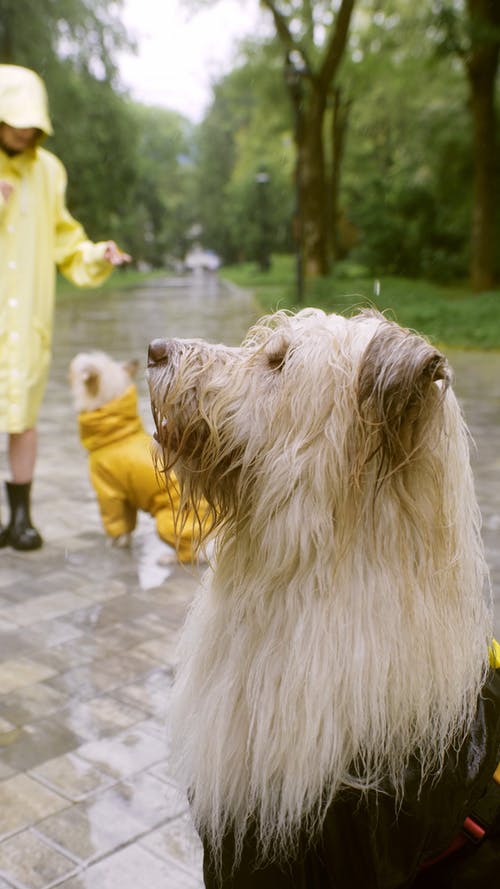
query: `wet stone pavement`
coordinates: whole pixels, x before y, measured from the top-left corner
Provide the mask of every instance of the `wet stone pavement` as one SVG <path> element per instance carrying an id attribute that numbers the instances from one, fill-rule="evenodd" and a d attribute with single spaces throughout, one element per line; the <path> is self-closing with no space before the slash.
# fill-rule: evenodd
<path id="1" fill-rule="evenodd" d="M 113 550 L 106 544 L 87 470 L 87 455 L 80 444 L 67 381 L 69 360 L 78 352 L 100 347 L 119 359 L 139 358 L 144 368 L 148 341 L 158 335 L 199 336 L 238 343 L 256 315 L 249 297 L 219 287 L 211 276 L 158 283 L 145 289 L 102 296 L 93 292 L 62 301 L 57 308 L 54 360 L 40 423 L 40 455 L 33 495 L 33 518 L 45 537 L 45 546 L 38 552 L 23 554 L 8 549 L 0 551 L 0 888 L 33 889 L 198 889 L 202 886 L 200 845 L 189 820 L 187 802 L 170 778 L 168 750 L 168 697 L 175 663 L 174 652 L 179 630 L 199 576 L 199 569 L 156 564 L 166 548 L 157 538 L 150 516 L 141 515 L 130 552 Z M 143 370 L 137 378 L 142 417 L 150 432 L 152 424 Z"/>
<path id="2" fill-rule="evenodd" d="M 45 547 L 36 553 L 0 552 L 0 889 L 202 889 L 200 845 L 191 824 L 186 800 L 175 784 L 169 767 L 168 709 L 178 633 L 198 581 L 200 569 L 157 564 L 164 549 L 148 516 L 140 516 L 131 551 L 115 551 L 106 544 L 87 470 L 87 457 L 79 442 L 67 381 L 68 363 L 77 351 L 100 347 L 119 359 L 139 358 L 144 365 L 147 342 L 157 335 L 198 336 L 237 344 L 256 315 L 251 299 L 207 277 L 156 282 L 139 290 L 80 296 L 60 301 L 57 311 L 53 366 L 40 423 L 40 456 L 33 496 L 33 516 L 45 538 Z M 450 352 L 459 391 L 477 447 L 474 464 L 496 601 L 496 633 L 500 634 L 500 458 L 498 444 L 500 413 L 500 356 Z M 152 429 L 146 385 L 142 371 L 137 382 L 145 427 Z"/>

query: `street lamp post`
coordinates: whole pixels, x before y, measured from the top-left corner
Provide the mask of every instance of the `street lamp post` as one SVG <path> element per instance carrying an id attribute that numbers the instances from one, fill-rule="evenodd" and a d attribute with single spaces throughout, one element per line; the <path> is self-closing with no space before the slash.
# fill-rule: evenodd
<path id="1" fill-rule="evenodd" d="M 294 138 L 296 153 L 295 178 L 295 207 L 293 225 L 293 233 L 296 256 L 296 292 L 298 305 L 302 304 L 304 292 L 303 249 L 302 193 L 302 165 L 301 150 L 303 131 L 303 118 L 302 109 L 303 89 L 302 78 L 305 70 L 295 64 L 291 55 L 287 53 L 285 63 L 285 81 L 291 99 L 294 119 Z"/>

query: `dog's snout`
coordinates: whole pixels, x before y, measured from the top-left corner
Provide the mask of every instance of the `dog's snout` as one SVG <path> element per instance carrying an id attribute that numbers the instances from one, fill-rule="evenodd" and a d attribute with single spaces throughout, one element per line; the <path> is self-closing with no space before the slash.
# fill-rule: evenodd
<path id="1" fill-rule="evenodd" d="M 150 344 L 148 350 L 148 366 L 153 366 L 166 358 L 168 354 L 168 343 L 166 339 L 160 338 L 156 338 Z"/>

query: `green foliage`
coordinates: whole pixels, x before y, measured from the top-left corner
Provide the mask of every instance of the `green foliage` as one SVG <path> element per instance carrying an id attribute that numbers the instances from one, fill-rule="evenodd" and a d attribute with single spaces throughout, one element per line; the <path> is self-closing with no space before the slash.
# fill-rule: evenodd
<path id="1" fill-rule="evenodd" d="M 131 45 L 120 20 L 119 13 L 124 0 L 59 0 L 55 2 L 41 2 L 37 0 L 0 0 L 0 62 L 22 65 L 36 69 L 46 80 L 61 59 L 70 59 L 77 70 L 86 71 L 111 82 L 116 75 L 115 54 L 121 48 Z"/>
<path id="2" fill-rule="evenodd" d="M 234 260 L 238 258 L 236 248 L 227 219 L 228 213 L 228 202 L 225 195 L 226 187 L 230 180 L 236 153 L 235 142 L 243 112 L 237 99 L 231 99 L 231 83 L 227 84 L 223 83 L 216 88 L 214 101 L 199 129 L 197 136 L 197 187 L 196 196 L 202 235 L 204 243 L 225 258 Z"/>
<path id="3" fill-rule="evenodd" d="M 238 66 L 215 85 L 212 103 L 203 122 L 196 128 L 176 113 L 131 104 L 119 89 L 116 73 L 116 52 L 128 40 L 118 17 L 123 0 L 61 0 L 41 3 L 37 0 L 0 0 L 0 61 L 29 65 L 46 78 L 56 135 L 46 144 L 60 156 L 69 171 L 68 205 L 93 238 L 113 237 L 137 259 L 155 267 L 184 255 L 196 233 L 227 262 L 246 261 L 255 269 L 266 251 L 275 254 L 293 251 L 292 218 L 296 207 L 294 117 L 283 74 L 284 46 L 275 35 L 241 45 Z M 484 34 L 471 29 L 464 0 L 383 0 L 357 0 L 348 49 L 340 74 L 344 99 L 351 104 L 341 177 L 340 211 L 351 227 L 350 259 L 368 268 L 372 276 L 416 276 L 441 282 L 463 281 L 468 269 L 471 212 L 472 144 L 466 77 L 458 53 Z M 271 4 L 283 15 L 314 68 L 319 62 L 337 6 L 329 1 L 260 3 L 272 30 Z M 332 108 L 328 108 L 324 134 L 330 144 Z M 262 171 L 269 177 L 266 183 L 258 184 Z M 218 0 L 200 0 L 203 7 Z"/>
<path id="4" fill-rule="evenodd" d="M 416 330 L 441 345 L 482 349 L 500 349 L 500 314 L 498 310 L 500 290 L 492 291 L 477 295 L 458 287 L 445 287 L 427 281 L 393 276 L 383 276 L 375 280 L 363 267 L 347 262 L 338 264 L 335 273 L 326 278 L 307 282 L 304 304 L 320 307 L 326 311 L 349 315 L 361 307 L 374 306 L 402 325 Z M 290 256 L 273 257 L 272 270 L 268 275 L 263 275 L 251 264 L 225 268 L 222 274 L 239 286 L 251 289 L 263 312 L 270 312 L 280 308 L 298 309 L 296 294 L 294 259 Z"/>
<path id="5" fill-rule="evenodd" d="M 182 257 L 186 249 L 188 231 L 197 217 L 193 197 L 192 127 L 180 115 L 161 109 L 143 107 L 129 103 L 117 87 L 115 52 L 129 42 L 118 17 L 123 0 L 61 0 L 57 3 L 41 3 L 35 0 L 0 0 L 0 57 L 2 61 L 28 66 L 39 72 L 47 84 L 54 135 L 45 145 L 60 157 L 68 171 L 68 207 L 83 224 L 92 240 L 115 238 L 138 262 L 164 266 L 170 257 Z"/>
<path id="6" fill-rule="evenodd" d="M 114 238 L 123 241 L 123 222 L 134 210 L 132 199 L 136 175 L 136 136 L 129 110 L 106 81 L 99 81 L 87 74 L 75 72 L 74 68 L 67 62 L 61 65 L 65 74 L 53 84 L 50 94 L 54 135 L 46 144 L 63 160 L 68 172 L 68 204 L 73 214 L 83 223 L 92 239 Z"/>
<path id="7" fill-rule="evenodd" d="M 470 39 L 464 1 L 429 0 L 421 5 L 410 0 L 357 0 L 347 55 L 341 69 L 343 98 L 351 103 L 341 180 L 340 210 L 351 226 L 351 239 L 357 242 L 350 255 L 377 274 L 417 275 L 445 283 L 463 279 L 468 275 L 472 202 L 473 151 L 466 78 L 456 50 L 465 47 Z M 200 130 L 199 170 L 203 186 L 199 199 L 204 235 L 226 260 L 254 259 L 259 236 L 252 180 L 261 163 L 269 170 L 279 157 L 271 179 L 280 186 L 271 199 L 279 208 L 275 231 L 286 231 L 288 242 L 279 238 L 270 244 L 274 252 L 290 248 L 290 221 L 294 205 L 292 115 L 289 100 L 283 88 L 283 50 L 275 37 L 260 46 L 250 44 L 243 48 L 246 61 L 216 86 L 214 102 Z M 273 4 L 285 18 L 308 57 L 317 63 L 333 14 L 331 3 L 298 3 L 284 1 Z M 331 126 L 331 112 L 326 113 L 325 134 Z"/>
<path id="8" fill-rule="evenodd" d="M 470 123 L 467 112 L 466 87 L 461 66 L 448 57 L 437 55 L 438 30 L 427 8 L 401 2 L 392 3 L 393 14 L 379 12 L 354 34 L 351 46 L 351 61 L 346 65 L 345 78 L 353 103 L 343 177 L 342 203 L 359 233 L 358 245 L 352 256 L 367 265 L 375 273 L 422 275 L 440 281 L 458 280 L 467 274 L 472 190 L 467 185 L 472 176 Z"/>
<path id="9" fill-rule="evenodd" d="M 98 239 L 114 238 L 123 242 L 124 219 L 129 219 L 134 209 L 132 201 L 136 177 L 136 153 L 135 136 L 129 111 L 116 88 L 115 53 L 125 45 L 130 45 L 118 15 L 123 0 L 63 0 L 41 3 L 37 0 L 0 0 L 0 61 L 27 66 L 37 71 L 45 80 L 49 96 L 50 111 L 55 133 L 46 145 L 62 159 L 68 171 L 68 204 L 72 212 L 84 225 L 91 237 Z"/>
<path id="10" fill-rule="evenodd" d="M 130 248 L 136 260 L 141 260 L 154 266 L 164 265 L 172 258 L 183 258 L 189 243 L 188 233 L 197 219 L 193 198 L 194 184 L 193 149 L 193 126 L 179 114 L 164 109 L 134 105 L 130 107 L 131 119 L 131 130 L 135 135 L 135 186 L 133 196 L 134 209 L 127 221 L 129 232 Z"/>
<path id="11" fill-rule="evenodd" d="M 290 221 L 293 198 L 293 148 L 289 129 L 288 110 L 281 71 L 275 49 L 247 44 L 247 62 L 232 72 L 215 87 L 213 102 L 197 133 L 197 184 L 196 199 L 204 244 L 213 249 L 227 261 L 257 259 L 264 236 L 270 251 L 283 249 L 290 245 Z M 269 181 L 259 186 L 258 177 L 264 170 Z"/>

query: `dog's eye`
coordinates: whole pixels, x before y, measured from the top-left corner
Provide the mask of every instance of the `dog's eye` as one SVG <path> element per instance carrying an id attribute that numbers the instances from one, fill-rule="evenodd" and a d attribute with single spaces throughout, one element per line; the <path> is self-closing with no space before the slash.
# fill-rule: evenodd
<path id="1" fill-rule="evenodd" d="M 267 343 L 265 349 L 266 358 L 270 369 L 275 370 L 281 370 L 284 364 L 285 358 L 290 345 L 290 338 L 287 332 L 283 331 L 277 331 Z"/>

